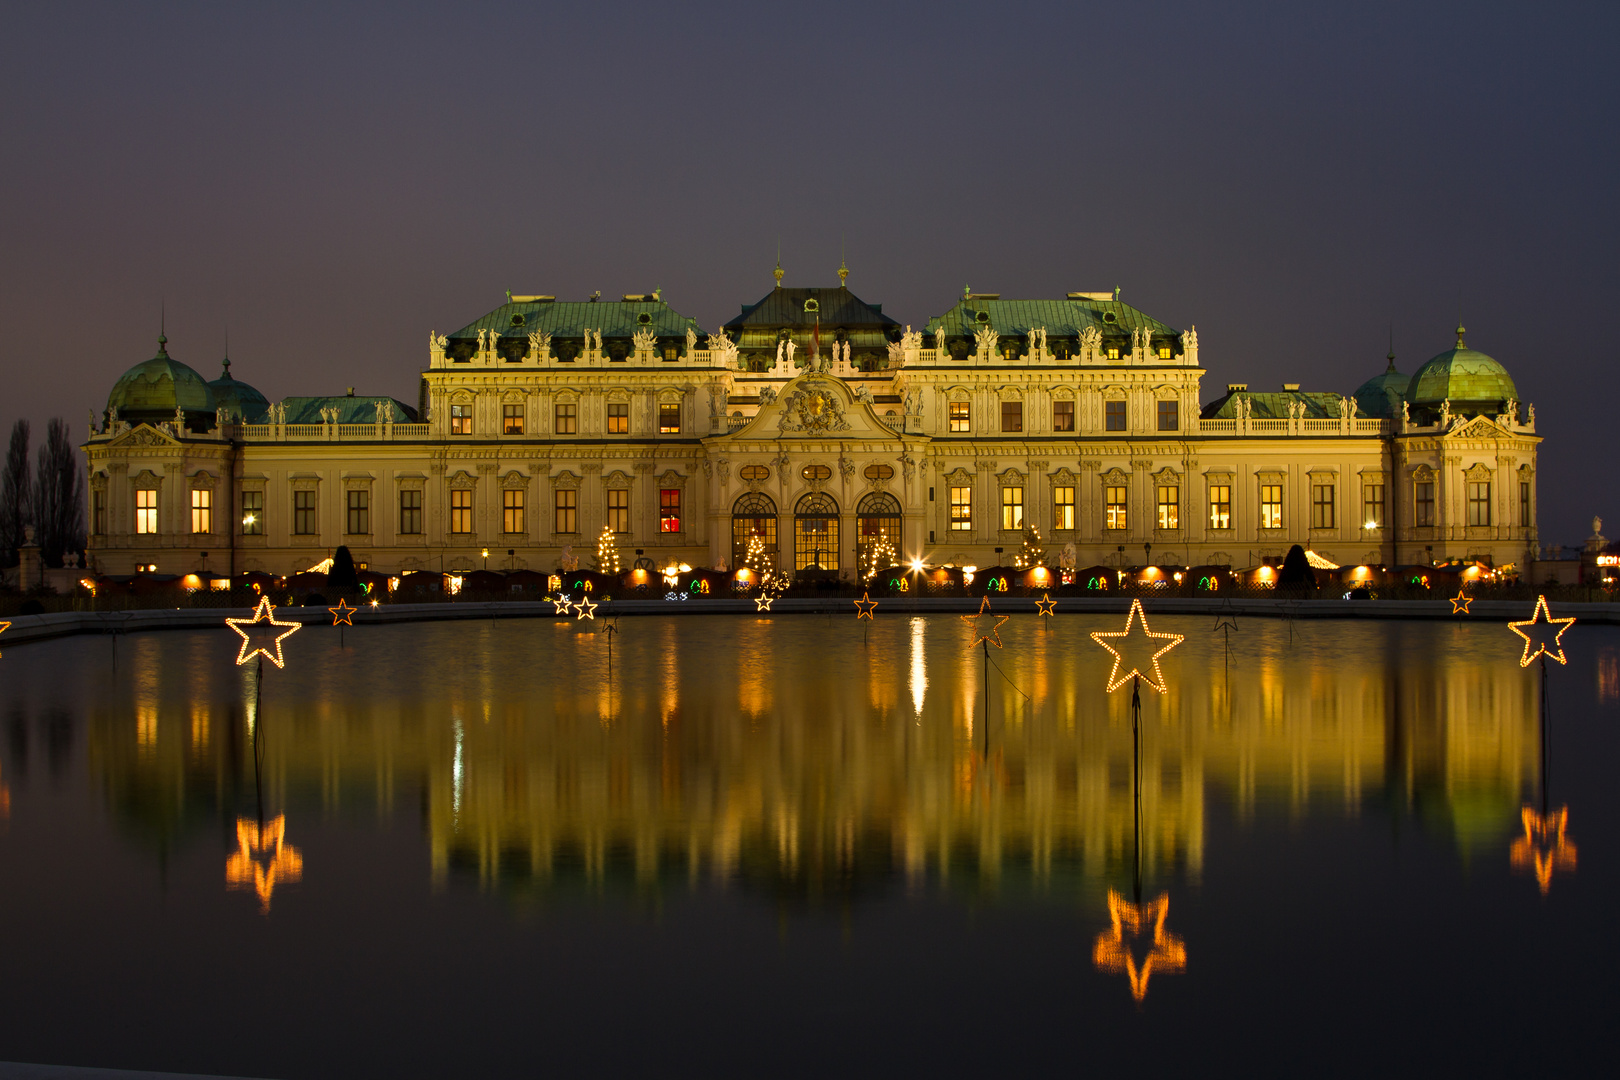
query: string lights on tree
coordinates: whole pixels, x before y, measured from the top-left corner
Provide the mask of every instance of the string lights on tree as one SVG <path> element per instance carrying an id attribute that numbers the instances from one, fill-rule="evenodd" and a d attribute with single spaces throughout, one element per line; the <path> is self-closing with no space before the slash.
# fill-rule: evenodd
<path id="1" fill-rule="evenodd" d="M 1038 528 L 1028 524 L 1023 531 L 1022 544 L 1019 552 L 1015 554 L 1014 564 L 1016 569 L 1025 569 L 1044 564 L 1045 552 Z"/>
<path id="2" fill-rule="evenodd" d="M 743 559 L 743 566 L 759 579 L 762 586 L 770 578 L 772 570 L 769 554 L 766 550 L 763 538 L 758 531 L 752 531 Z"/>
<path id="3" fill-rule="evenodd" d="M 1169 633 L 1158 633 L 1150 631 L 1140 599 L 1133 599 L 1125 630 L 1117 632 L 1092 631 L 1090 637 L 1114 656 L 1114 660 L 1106 690 L 1111 693 L 1135 677 L 1139 677 L 1152 689 L 1161 693 L 1168 693 L 1159 662 L 1160 658 L 1184 640 L 1184 635 Z M 1155 641 L 1166 642 L 1151 654 L 1151 676 L 1134 663 L 1129 670 L 1121 672 L 1126 662 L 1122 653 L 1115 643 L 1122 647 L 1130 645 L 1136 636 L 1146 639 L 1148 647 Z M 1132 631 L 1139 621 L 1141 626 L 1138 634 Z"/>
<path id="4" fill-rule="evenodd" d="M 618 575 L 621 571 L 620 558 L 614 533 L 610 525 L 605 525 L 598 539 L 596 557 L 598 571 L 607 575 Z"/>
<path id="5" fill-rule="evenodd" d="M 284 668 L 285 664 L 282 654 L 282 642 L 302 627 L 297 621 L 279 621 L 274 618 L 274 608 L 267 596 L 262 597 L 251 618 L 229 617 L 224 621 L 241 636 L 242 642 L 236 662 L 239 666 L 260 655 L 268 659 L 278 668 Z M 262 645 L 254 646 L 248 628 L 261 624 L 266 626 L 283 629 L 273 639 L 273 653 L 270 648 Z"/>
<path id="6" fill-rule="evenodd" d="M 887 537 L 881 535 L 863 547 L 861 555 L 861 578 L 864 583 L 869 583 L 880 571 L 896 564 L 897 555 L 893 546 Z"/>

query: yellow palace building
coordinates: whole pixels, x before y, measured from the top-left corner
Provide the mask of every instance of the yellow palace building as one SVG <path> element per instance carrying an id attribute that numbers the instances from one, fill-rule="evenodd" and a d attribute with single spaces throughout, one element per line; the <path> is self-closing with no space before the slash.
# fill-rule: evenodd
<path id="1" fill-rule="evenodd" d="M 1457 340 L 1408 377 L 1389 367 L 1350 394 L 1229 383 L 1206 395 L 1196 329 L 1176 330 L 1120 300 L 1118 290 L 1025 301 L 969 291 L 918 330 L 902 325 L 846 287 L 777 287 L 711 333 L 652 293 L 604 303 L 518 295 L 448 336 L 430 332 L 416 403 L 358 393 L 268 400 L 229 370 L 211 382 L 166 350 L 117 379 L 85 445 L 90 475 L 89 558 L 100 573 L 290 574 L 320 562 L 341 544 L 376 571 L 554 568 L 571 554 L 587 554 L 604 528 L 654 562 L 735 567 L 755 534 L 781 567 L 802 576 L 852 576 L 862 546 L 886 537 L 903 560 L 994 566 L 1031 526 L 1071 564 L 1250 565 L 1300 543 L 1335 561 L 1394 565 L 1471 558 L 1521 565 L 1536 548 L 1536 426 L 1503 365 Z"/>

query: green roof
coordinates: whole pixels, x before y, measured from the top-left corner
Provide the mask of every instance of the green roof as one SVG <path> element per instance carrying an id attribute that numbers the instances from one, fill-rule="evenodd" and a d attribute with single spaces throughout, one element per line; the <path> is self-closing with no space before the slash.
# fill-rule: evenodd
<path id="1" fill-rule="evenodd" d="M 1246 391 L 1230 392 L 1205 406 L 1201 413 L 1202 419 L 1233 419 L 1237 417 L 1236 400 L 1242 397 L 1250 402 L 1252 419 L 1289 419 L 1289 405 L 1299 402 L 1306 404 L 1305 419 L 1339 419 L 1342 409 L 1342 398 L 1335 393 L 1290 391 L 1253 393 Z"/>
<path id="2" fill-rule="evenodd" d="M 759 328 L 809 327 L 819 320 L 824 332 L 837 328 L 886 329 L 899 326 L 896 320 L 882 313 L 881 305 L 865 303 L 845 287 L 776 288 L 755 304 L 744 306 L 740 315 L 723 324 L 728 331 Z M 806 310 L 806 303 L 815 300 L 817 310 Z"/>
<path id="3" fill-rule="evenodd" d="M 1088 327 L 1095 327 L 1106 336 L 1125 335 L 1144 326 L 1157 336 L 1178 337 L 1179 331 L 1118 300 L 1060 299 L 1000 300 L 965 297 L 942 316 L 928 320 L 925 331 L 937 334 L 942 326 L 947 336 L 972 337 L 983 323 L 978 317 L 980 312 L 986 313 L 988 323 L 1001 335 L 1025 335 L 1032 328 L 1045 328 L 1049 337 L 1077 337 Z"/>
<path id="4" fill-rule="evenodd" d="M 116 382 L 109 395 L 108 409 L 117 408 L 123 420 L 171 420 L 177 408 L 193 413 L 213 412 L 214 404 L 207 381 L 195 370 L 169 356 L 166 351 L 166 338 L 160 337 L 158 355 L 129 369 Z"/>
<path id="5" fill-rule="evenodd" d="M 1395 369 L 1393 352 L 1388 357 L 1389 365 L 1386 371 L 1368 380 L 1354 392 L 1359 415 L 1387 419 L 1393 418 L 1402 411 L 1400 405 L 1410 382 L 1410 377 L 1400 373 Z"/>
<path id="6" fill-rule="evenodd" d="M 1504 401 L 1518 401 L 1517 389 L 1507 370 L 1490 356 L 1467 347 L 1463 339 L 1463 328 L 1459 326 L 1456 346 L 1430 359 L 1412 377 L 1406 391 L 1406 401 L 1414 405 L 1435 406 L 1448 399 L 1460 411 L 1467 411 L 1467 405 L 1496 410 Z"/>
<path id="7" fill-rule="evenodd" d="M 212 395 L 215 408 L 227 409 L 227 415 L 247 423 L 263 423 L 269 402 L 257 389 L 246 383 L 233 378 L 230 373 L 230 362 L 227 357 L 222 363 L 223 371 L 221 377 L 208 384 Z"/>
<path id="8" fill-rule="evenodd" d="M 382 395 L 372 396 L 286 397 L 280 402 L 286 409 L 286 424 L 319 424 L 323 422 L 321 409 L 335 407 L 339 409 L 338 424 L 373 424 L 377 422 L 376 400 L 386 401 L 390 406 L 388 418 L 393 423 L 413 423 L 417 421 L 416 411 L 396 400 Z"/>
<path id="9" fill-rule="evenodd" d="M 505 304 L 449 335 L 450 339 L 475 339 L 480 330 L 494 330 L 505 336 L 525 337 L 531 333 L 543 331 L 561 338 L 582 338 L 586 329 L 600 332 L 604 338 L 631 337 L 638 330 L 649 329 L 659 336 L 685 338 L 688 328 L 703 334 L 695 319 L 678 313 L 661 300 L 638 301 L 566 302 L 546 301 Z"/>

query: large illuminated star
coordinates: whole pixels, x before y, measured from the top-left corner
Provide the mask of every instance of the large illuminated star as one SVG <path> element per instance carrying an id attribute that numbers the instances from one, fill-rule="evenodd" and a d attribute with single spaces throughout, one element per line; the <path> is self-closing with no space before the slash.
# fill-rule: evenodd
<path id="1" fill-rule="evenodd" d="M 1458 595 L 1450 600 L 1453 609 L 1451 614 L 1467 614 L 1473 598 L 1466 595 L 1462 589 L 1459 589 Z"/>
<path id="2" fill-rule="evenodd" d="M 591 602 L 588 595 L 584 595 L 581 599 L 575 606 L 577 613 L 576 619 L 589 619 L 594 621 L 594 610 L 600 605 Z"/>
<path id="3" fill-rule="evenodd" d="M 1561 647 L 1561 635 L 1576 621 L 1575 617 L 1555 619 L 1551 617 L 1544 595 L 1539 597 L 1531 620 L 1512 621 L 1508 624 L 1511 630 L 1526 641 L 1520 667 L 1527 667 L 1538 657 L 1547 656 L 1562 664 L 1568 663 Z M 1551 633 L 1551 648 L 1548 643 L 1549 633 L 1554 626 L 1558 629 Z M 1530 628 L 1529 633 L 1520 627 Z"/>
<path id="4" fill-rule="evenodd" d="M 756 612 L 760 611 L 769 612 L 775 597 L 768 595 L 762 595 L 756 598 Z"/>
<path id="5" fill-rule="evenodd" d="M 992 614 L 987 595 L 982 600 L 980 611 L 975 614 L 959 616 L 971 627 L 971 639 L 968 647 L 970 651 L 981 642 L 988 642 L 999 649 L 1003 648 L 998 631 L 1000 625 L 1008 620 L 1010 616 Z M 983 627 L 983 621 L 988 617 L 991 621 L 987 632 Z"/>
<path id="6" fill-rule="evenodd" d="M 273 618 L 274 609 L 267 596 L 261 598 L 252 618 L 230 617 L 226 619 L 227 624 L 243 638 L 236 664 L 244 665 L 256 655 L 262 655 L 280 669 L 284 667 L 281 642 L 302 627 L 297 621 L 278 621 Z M 261 623 L 268 626 L 286 628 L 275 636 L 273 644 L 274 652 L 262 645 L 250 647 L 252 640 L 247 628 Z"/>
<path id="7" fill-rule="evenodd" d="M 1095 642 L 1110 652 L 1115 657 L 1106 690 L 1112 692 L 1137 675 L 1153 689 L 1161 693 L 1168 692 L 1159 663 L 1160 657 L 1182 642 L 1185 636 L 1172 633 L 1155 633 L 1149 629 L 1140 599 L 1133 599 L 1125 630 L 1117 632 L 1093 631 L 1090 635 Z M 1141 634 L 1147 639 L 1168 642 L 1151 655 L 1152 676 L 1133 664 L 1130 670 L 1121 674 L 1125 657 L 1108 639 L 1120 639 L 1120 646 L 1129 644 L 1133 628 L 1139 619 L 1141 626 Z"/>
<path id="8" fill-rule="evenodd" d="M 878 601 L 871 600 L 868 592 L 863 592 L 863 598 L 853 601 L 857 609 L 857 619 L 866 619 L 873 622 L 873 613 L 878 605 Z"/>
<path id="9" fill-rule="evenodd" d="M 1127 975 L 1133 997 L 1138 1003 L 1144 999 L 1152 973 L 1172 974 L 1184 972 L 1186 964 L 1186 949 L 1180 937 L 1165 930 L 1168 907 L 1168 894 L 1162 894 L 1155 900 L 1140 905 L 1131 903 L 1110 888 L 1107 896 L 1111 927 L 1098 935 L 1094 943 L 1093 963 L 1100 972 Z M 1151 932 L 1151 946 L 1139 966 L 1126 939 L 1145 937 Z"/>
<path id="10" fill-rule="evenodd" d="M 347 606 L 345 600 L 341 598 L 338 606 L 327 608 L 333 616 L 333 627 L 340 624 L 352 626 L 352 615 L 359 609 Z"/>
<path id="11" fill-rule="evenodd" d="M 1039 615 L 1045 617 L 1051 617 L 1055 615 L 1055 601 L 1050 598 L 1049 594 L 1043 594 L 1042 598 L 1036 601 Z"/>

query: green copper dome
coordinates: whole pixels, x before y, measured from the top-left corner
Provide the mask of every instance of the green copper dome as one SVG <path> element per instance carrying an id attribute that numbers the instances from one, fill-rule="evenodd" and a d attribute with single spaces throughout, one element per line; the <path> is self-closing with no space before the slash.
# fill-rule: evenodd
<path id="1" fill-rule="evenodd" d="M 227 418 L 247 423 L 262 423 L 268 411 L 268 401 L 257 389 L 246 383 L 234 379 L 230 373 L 230 362 L 227 357 L 223 362 L 223 372 L 220 378 L 208 384 L 215 409 L 225 409 Z"/>
<path id="2" fill-rule="evenodd" d="M 1453 412 L 1462 413 L 1497 412 L 1506 401 L 1516 401 L 1519 397 L 1515 384 L 1506 369 L 1490 356 L 1467 347 L 1463 338 L 1464 328 L 1459 326 L 1456 347 L 1432 358 L 1413 375 L 1406 391 L 1405 400 L 1413 406 L 1437 407 L 1444 401 L 1450 401 Z"/>
<path id="3" fill-rule="evenodd" d="M 212 395 L 206 380 L 192 368 L 169 357 L 166 351 L 166 338 L 160 336 L 158 355 L 131 368 L 120 377 L 109 395 L 108 410 L 116 408 L 120 419 L 138 423 L 144 421 L 158 422 L 172 420 L 177 408 L 184 410 L 188 417 L 212 413 L 214 407 Z"/>
<path id="4" fill-rule="evenodd" d="M 1396 370 L 1393 351 L 1388 356 L 1388 366 L 1385 372 L 1366 381 L 1353 394 L 1360 415 L 1375 418 L 1388 419 L 1397 416 L 1401 411 L 1400 407 L 1411 379 Z"/>

